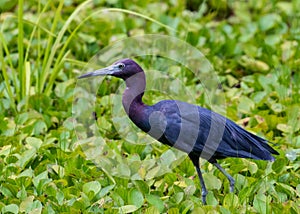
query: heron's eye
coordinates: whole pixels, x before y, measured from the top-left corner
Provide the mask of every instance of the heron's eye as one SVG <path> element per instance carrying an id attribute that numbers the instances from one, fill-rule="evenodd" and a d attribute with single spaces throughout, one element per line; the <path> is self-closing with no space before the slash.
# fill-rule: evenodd
<path id="1" fill-rule="evenodd" d="M 119 69 L 121 69 L 125 68 L 125 65 L 123 63 L 119 63 L 118 66 Z"/>

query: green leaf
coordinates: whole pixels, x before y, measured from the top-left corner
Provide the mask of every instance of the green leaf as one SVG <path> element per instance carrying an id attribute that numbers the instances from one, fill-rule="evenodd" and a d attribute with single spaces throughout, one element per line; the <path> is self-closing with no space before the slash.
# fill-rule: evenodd
<path id="1" fill-rule="evenodd" d="M 239 204 L 239 200 L 237 196 L 233 193 L 231 193 L 227 194 L 224 198 L 223 202 L 223 206 L 226 208 L 233 208 L 238 206 Z"/>
<path id="2" fill-rule="evenodd" d="M 286 124 L 278 123 L 276 127 L 277 129 L 285 133 L 291 133 L 292 129 L 292 127 Z"/>
<path id="3" fill-rule="evenodd" d="M 152 169 L 148 171 L 145 177 L 146 180 L 148 180 L 152 179 L 156 176 L 159 171 L 161 167 L 160 165 L 153 167 Z"/>
<path id="4" fill-rule="evenodd" d="M 139 208 L 143 205 L 144 201 L 144 198 L 142 193 L 136 189 L 131 189 L 129 192 L 128 199 L 128 203 L 134 205 L 138 208 Z"/>
<path id="5" fill-rule="evenodd" d="M 22 184 L 22 186 L 21 190 L 17 193 L 17 197 L 21 199 L 20 200 L 24 201 L 27 197 L 27 193 L 25 188 Z"/>
<path id="6" fill-rule="evenodd" d="M 146 196 L 146 201 L 147 199 L 148 203 L 154 206 L 158 209 L 160 213 L 162 213 L 164 209 L 164 205 L 162 200 L 156 195 L 152 195 L 148 194 Z"/>
<path id="7" fill-rule="evenodd" d="M 31 145 L 31 146 L 37 150 L 39 149 L 42 144 L 43 143 L 41 139 L 33 137 L 27 137 L 25 140 L 27 144 Z"/>
<path id="8" fill-rule="evenodd" d="M 134 183 L 134 184 L 140 192 L 144 194 L 144 195 L 149 193 L 150 190 L 149 187 L 145 181 L 141 180 L 136 180 L 132 182 Z"/>
<path id="9" fill-rule="evenodd" d="M 9 197 L 13 197 L 13 193 L 7 188 L 3 186 L 0 186 L 0 191 L 4 196 Z"/>
<path id="10" fill-rule="evenodd" d="M 59 190 L 60 191 L 57 191 L 56 195 L 56 199 L 59 205 L 62 205 L 64 201 L 64 199 L 65 197 L 63 192 Z"/>
<path id="11" fill-rule="evenodd" d="M 177 204 L 181 203 L 184 197 L 184 193 L 182 192 L 177 192 L 179 193 L 175 193 L 173 197 L 171 198 L 174 199 L 175 203 Z"/>
<path id="12" fill-rule="evenodd" d="M 30 168 L 25 170 L 17 176 L 19 177 L 17 178 L 23 177 L 27 177 L 32 178 L 33 176 L 33 170 Z"/>
<path id="13" fill-rule="evenodd" d="M 283 192 L 292 197 L 296 195 L 296 192 L 294 188 L 290 186 L 290 184 L 279 183 L 278 181 L 276 188 L 277 189 L 279 190 L 277 191 Z"/>
<path id="14" fill-rule="evenodd" d="M 267 14 L 261 17 L 259 21 L 259 26 L 262 31 L 266 31 L 274 27 L 277 22 L 278 24 L 281 20 L 281 17 L 277 14 L 273 13 L 275 14 Z"/>
<path id="15" fill-rule="evenodd" d="M 1 209 L 1 212 L 4 213 L 11 213 L 18 214 L 19 212 L 19 207 L 15 204 L 9 204 L 11 205 L 7 205 Z"/>
<path id="16" fill-rule="evenodd" d="M 160 158 L 161 162 L 161 164 L 166 166 L 170 166 L 172 163 L 176 158 L 176 157 L 173 151 L 169 149 L 170 150 L 168 150 L 162 154 Z"/>
<path id="17" fill-rule="evenodd" d="M 197 207 L 194 209 L 193 210 L 191 213 L 192 214 L 206 214 L 205 210 L 200 207 Z"/>
<path id="18" fill-rule="evenodd" d="M 203 176 L 206 186 L 208 190 L 216 189 L 219 190 L 221 188 L 222 184 L 220 180 L 220 179 L 213 175 L 208 173 L 204 173 L 206 174 L 203 174 Z"/>
<path id="19" fill-rule="evenodd" d="M 180 212 L 178 208 L 172 208 L 170 209 L 169 209 L 167 213 L 170 214 L 179 214 Z"/>
<path id="20" fill-rule="evenodd" d="M 131 213 L 139 209 L 139 208 L 133 205 L 126 205 L 121 207 L 120 208 L 120 213 Z"/>
<path id="21" fill-rule="evenodd" d="M 287 164 L 286 159 L 287 158 L 277 158 L 273 164 L 272 163 L 272 168 L 275 173 L 279 174 L 285 169 Z"/>
<path id="22" fill-rule="evenodd" d="M 101 198 L 108 194 L 115 186 L 116 185 L 110 185 L 108 186 L 107 186 L 101 189 L 99 193 L 99 198 Z"/>
<path id="23" fill-rule="evenodd" d="M 251 174 L 255 174 L 257 172 L 258 168 L 257 164 L 253 162 L 246 159 L 242 159 L 243 162 L 246 167 L 246 169 L 247 169 L 249 170 Z"/>
<path id="24" fill-rule="evenodd" d="M 144 213 L 147 214 L 159 214 L 162 213 L 158 210 L 159 209 L 154 206 L 150 206 L 152 207 L 147 208 Z"/>
<path id="25" fill-rule="evenodd" d="M 39 135 L 46 132 L 47 130 L 47 126 L 45 122 L 40 120 L 36 121 L 38 122 L 35 122 L 33 129 L 33 134 L 35 135 Z"/>
<path id="26" fill-rule="evenodd" d="M 99 182 L 97 181 L 92 181 L 84 184 L 82 190 L 83 188 L 83 192 L 87 195 L 89 195 L 90 192 L 93 192 L 95 196 L 101 189 L 101 186 Z"/>
<path id="27" fill-rule="evenodd" d="M 238 110 L 242 113 L 246 113 L 246 114 L 250 112 L 252 112 L 250 111 L 254 108 L 255 104 L 252 100 L 247 97 L 243 96 L 241 97 L 240 97 L 238 106 Z"/>
<path id="28" fill-rule="evenodd" d="M 262 213 L 260 214 L 265 214 L 269 213 L 267 209 L 268 209 L 269 204 L 269 200 L 268 199 L 265 195 L 260 193 L 261 194 L 256 195 L 254 198 L 253 205 L 257 212 Z"/>
<path id="29" fill-rule="evenodd" d="M 26 199 L 21 202 L 20 207 L 20 212 L 24 212 L 28 213 L 30 211 L 30 207 L 32 206 L 34 198 L 34 196 L 28 196 Z"/>
<path id="30" fill-rule="evenodd" d="M 16 0 L 3 0 L 1 1 L 0 2 L 0 13 L 2 13 L 10 10 L 15 6 L 17 5 L 18 1 Z"/>
<path id="31" fill-rule="evenodd" d="M 271 109 L 276 113 L 279 113 L 283 111 L 283 105 L 279 103 L 274 103 L 271 105 Z"/>
<path id="32" fill-rule="evenodd" d="M 218 201 L 215 197 L 213 193 L 210 191 L 209 191 L 206 197 L 207 203 L 209 205 L 215 206 L 218 205 Z"/>
<path id="33" fill-rule="evenodd" d="M 18 165 L 22 168 L 24 168 L 36 155 L 36 149 L 34 148 L 30 148 L 32 149 L 27 150 L 22 154 L 21 158 L 17 161 L 17 165 Z"/>
<path id="34" fill-rule="evenodd" d="M 118 176 L 126 178 L 129 178 L 131 173 L 130 169 L 128 165 L 123 163 L 119 163 L 117 167 L 118 175 Z"/>

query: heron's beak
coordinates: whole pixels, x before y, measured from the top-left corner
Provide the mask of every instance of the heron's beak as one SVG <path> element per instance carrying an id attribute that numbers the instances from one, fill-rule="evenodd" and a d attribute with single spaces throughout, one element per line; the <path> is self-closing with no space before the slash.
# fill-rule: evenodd
<path id="1" fill-rule="evenodd" d="M 115 69 L 115 67 L 111 66 L 104 68 L 90 72 L 89 72 L 78 77 L 78 79 L 86 78 L 88 77 L 95 76 L 99 76 L 112 75 L 114 73 Z"/>

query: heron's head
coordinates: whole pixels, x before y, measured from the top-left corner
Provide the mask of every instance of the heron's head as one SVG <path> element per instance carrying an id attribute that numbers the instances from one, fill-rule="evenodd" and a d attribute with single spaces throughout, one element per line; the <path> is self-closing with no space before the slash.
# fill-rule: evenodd
<path id="1" fill-rule="evenodd" d="M 140 72 L 143 72 L 142 68 L 134 61 L 131 59 L 123 59 L 121 60 L 120 60 L 107 67 L 97 70 L 84 74 L 78 77 L 79 79 L 94 76 L 103 76 L 108 75 L 117 77 L 121 78 L 125 80 L 130 77 Z"/>

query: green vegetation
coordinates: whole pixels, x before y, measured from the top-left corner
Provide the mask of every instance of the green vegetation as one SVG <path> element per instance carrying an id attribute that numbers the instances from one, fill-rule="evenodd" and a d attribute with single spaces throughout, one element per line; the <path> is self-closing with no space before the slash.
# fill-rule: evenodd
<path id="1" fill-rule="evenodd" d="M 0 1 L 0 198 L 0 213 L 212 213 L 300 213 L 300 48 L 300 1 L 253 0 L 245 1 L 157 1 L 79 0 L 7 1 Z M 189 43 L 205 54 L 218 74 L 226 97 L 227 116 L 246 128 L 275 143 L 274 147 L 281 153 L 273 163 L 233 158 L 219 161 L 236 180 L 236 193 L 229 193 L 228 182 L 222 174 L 208 163 L 202 163 L 202 168 L 209 192 L 206 207 L 201 204 L 200 185 L 191 162 L 186 158 L 174 169 L 171 160 L 177 152 L 157 142 L 147 143 L 148 139 L 141 133 L 134 133 L 128 140 L 119 135 L 112 119 L 113 100 L 119 100 L 117 89 L 122 82 L 116 79 L 106 79 L 101 85 L 96 103 L 97 123 L 101 137 L 97 137 L 103 144 L 103 160 L 122 165 L 115 169 L 125 176 L 121 178 L 109 173 L 103 168 L 99 168 L 87 157 L 79 143 L 73 126 L 72 107 L 77 77 L 86 64 L 98 51 L 120 39 L 142 34 L 160 34 L 173 36 Z M 174 94 L 179 90 L 176 78 L 180 79 L 198 105 L 209 107 L 201 85 L 194 75 L 177 65 L 169 69 L 159 61 L 145 57 L 138 60 L 147 71 L 155 60 L 162 67 L 161 71 L 175 78 L 167 79 Z M 165 98 L 169 95 L 148 91 L 145 96 L 145 102 L 150 104 Z M 166 166 L 173 168 L 165 174 L 155 177 L 157 169 Z M 190 101 L 185 95 L 181 100 Z"/>

